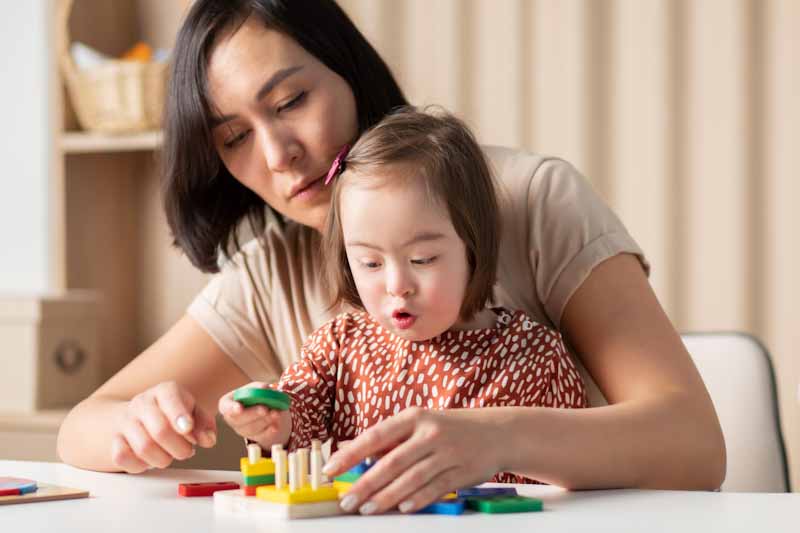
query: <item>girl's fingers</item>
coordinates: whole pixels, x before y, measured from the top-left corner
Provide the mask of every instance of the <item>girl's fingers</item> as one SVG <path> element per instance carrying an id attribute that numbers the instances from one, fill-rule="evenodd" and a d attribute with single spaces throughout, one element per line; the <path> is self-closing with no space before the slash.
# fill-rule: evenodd
<path id="1" fill-rule="evenodd" d="M 172 458 L 150 435 L 138 419 L 133 419 L 128 424 L 124 433 L 125 438 L 128 444 L 137 457 L 151 467 L 166 468 L 171 464 Z"/>
<path id="2" fill-rule="evenodd" d="M 272 425 L 272 421 L 265 417 L 253 421 L 248 424 L 236 426 L 234 430 L 241 436 L 255 440 Z"/>
<path id="3" fill-rule="evenodd" d="M 131 448 L 125 438 L 121 435 L 116 435 L 112 441 L 111 448 L 112 462 L 118 467 L 125 472 L 135 474 L 143 472 L 147 470 L 149 465 L 140 459 Z"/>
<path id="4" fill-rule="evenodd" d="M 261 421 L 268 417 L 269 410 L 263 406 L 255 406 L 244 409 L 238 414 L 227 414 L 223 415 L 227 423 L 235 429 L 249 425 L 255 422 Z"/>
<path id="5" fill-rule="evenodd" d="M 220 413 L 227 417 L 229 415 L 234 416 L 239 414 L 243 412 L 244 408 L 242 404 L 232 399 L 233 391 L 220 398 L 218 405 L 218 409 Z"/>
<path id="6" fill-rule="evenodd" d="M 161 407 L 154 401 L 144 412 L 140 414 L 139 420 L 151 438 L 172 458 L 183 460 L 190 458 L 194 455 L 194 449 L 191 443 L 187 440 L 186 436 L 177 432 L 165 415 Z"/>
<path id="7" fill-rule="evenodd" d="M 384 420 L 368 429 L 349 443 L 346 448 L 340 449 L 332 455 L 323 469 L 323 473 L 329 476 L 335 476 L 351 468 L 368 457 L 376 456 L 408 438 L 413 431 L 418 418 L 423 411 L 417 408 L 410 408 L 393 417 Z"/>

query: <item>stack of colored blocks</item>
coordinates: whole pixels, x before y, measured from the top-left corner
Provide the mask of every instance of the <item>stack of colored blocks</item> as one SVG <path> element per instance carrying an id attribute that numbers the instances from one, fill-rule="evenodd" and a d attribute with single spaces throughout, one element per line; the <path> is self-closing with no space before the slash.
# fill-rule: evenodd
<path id="1" fill-rule="evenodd" d="M 265 458 L 259 458 L 256 462 L 251 464 L 248 457 L 242 457 L 240 463 L 241 470 L 243 477 L 244 493 L 249 496 L 255 496 L 258 487 L 275 484 L 275 464 L 271 459 Z"/>

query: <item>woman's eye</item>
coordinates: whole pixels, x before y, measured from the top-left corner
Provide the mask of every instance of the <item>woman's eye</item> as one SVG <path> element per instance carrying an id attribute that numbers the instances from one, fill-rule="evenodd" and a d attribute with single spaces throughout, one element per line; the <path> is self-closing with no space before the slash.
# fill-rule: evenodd
<path id="1" fill-rule="evenodd" d="M 306 91 L 301 91 L 298 95 L 293 98 L 288 102 L 278 107 L 278 113 L 292 108 L 296 106 L 304 99 L 306 95 Z"/>
<path id="2" fill-rule="evenodd" d="M 245 139 L 249 132 L 244 131 L 224 141 L 223 145 L 226 149 L 230 149 L 235 147 L 241 143 Z"/>
<path id="3" fill-rule="evenodd" d="M 432 263 L 436 260 L 437 256 L 433 256 L 433 257 L 426 258 L 416 259 L 411 260 L 411 263 L 417 265 L 427 265 Z"/>

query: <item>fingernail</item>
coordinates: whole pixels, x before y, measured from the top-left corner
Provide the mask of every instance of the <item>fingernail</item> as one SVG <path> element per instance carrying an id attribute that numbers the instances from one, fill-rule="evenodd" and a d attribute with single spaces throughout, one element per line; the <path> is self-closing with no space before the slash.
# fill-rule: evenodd
<path id="1" fill-rule="evenodd" d="M 370 501 L 361 506 L 359 509 L 359 513 L 363 515 L 367 515 L 371 514 L 376 511 L 378 505 L 374 502 Z"/>
<path id="2" fill-rule="evenodd" d="M 340 505 L 342 509 L 348 512 L 354 510 L 358 502 L 358 498 L 354 495 L 348 494 L 341 500 Z"/>
<path id="3" fill-rule="evenodd" d="M 322 473 L 327 475 L 328 474 L 337 470 L 338 466 L 338 462 L 336 461 L 330 461 L 330 460 L 323 466 L 322 471 Z"/>
<path id="4" fill-rule="evenodd" d="M 400 512 L 404 513 L 408 512 L 413 509 L 414 504 L 410 501 L 405 501 L 400 504 L 399 504 L 398 508 Z"/>
<path id="5" fill-rule="evenodd" d="M 181 415 L 177 417 L 175 422 L 176 426 L 181 433 L 185 433 L 191 430 L 192 425 L 190 419 L 185 415 Z"/>
<path id="6" fill-rule="evenodd" d="M 206 430 L 205 433 L 206 438 L 209 446 L 214 446 L 216 442 L 216 435 L 214 431 L 210 430 Z"/>

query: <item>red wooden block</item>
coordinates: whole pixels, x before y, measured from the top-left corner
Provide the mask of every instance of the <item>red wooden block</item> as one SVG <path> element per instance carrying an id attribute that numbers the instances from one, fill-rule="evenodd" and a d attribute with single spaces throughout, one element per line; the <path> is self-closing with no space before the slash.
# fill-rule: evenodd
<path id="1" fill-rule="evenodd" d="M 259 486 L 249 486 L 245 485 L 243 488 L 244 492 L 245 495 L 250 496 L 255 496 L 256 494 L 256 490 Z"/>
<path id="2" fill-rule="evenodd" d="M 21 490 L 18 488 L 0 488 L 0 496 L 19 495 L 21 494 Z"/>
<path id="3" fill-rule="evenodd" d="M 203 483 L 183 483 L 179 484 L 178 495 L 186 497 L 194 497 L 211 496 L 215 491 L 230 490 L 234 490 L 239 488 L 239 484 L 235 482 L 205 482 Z"/>

